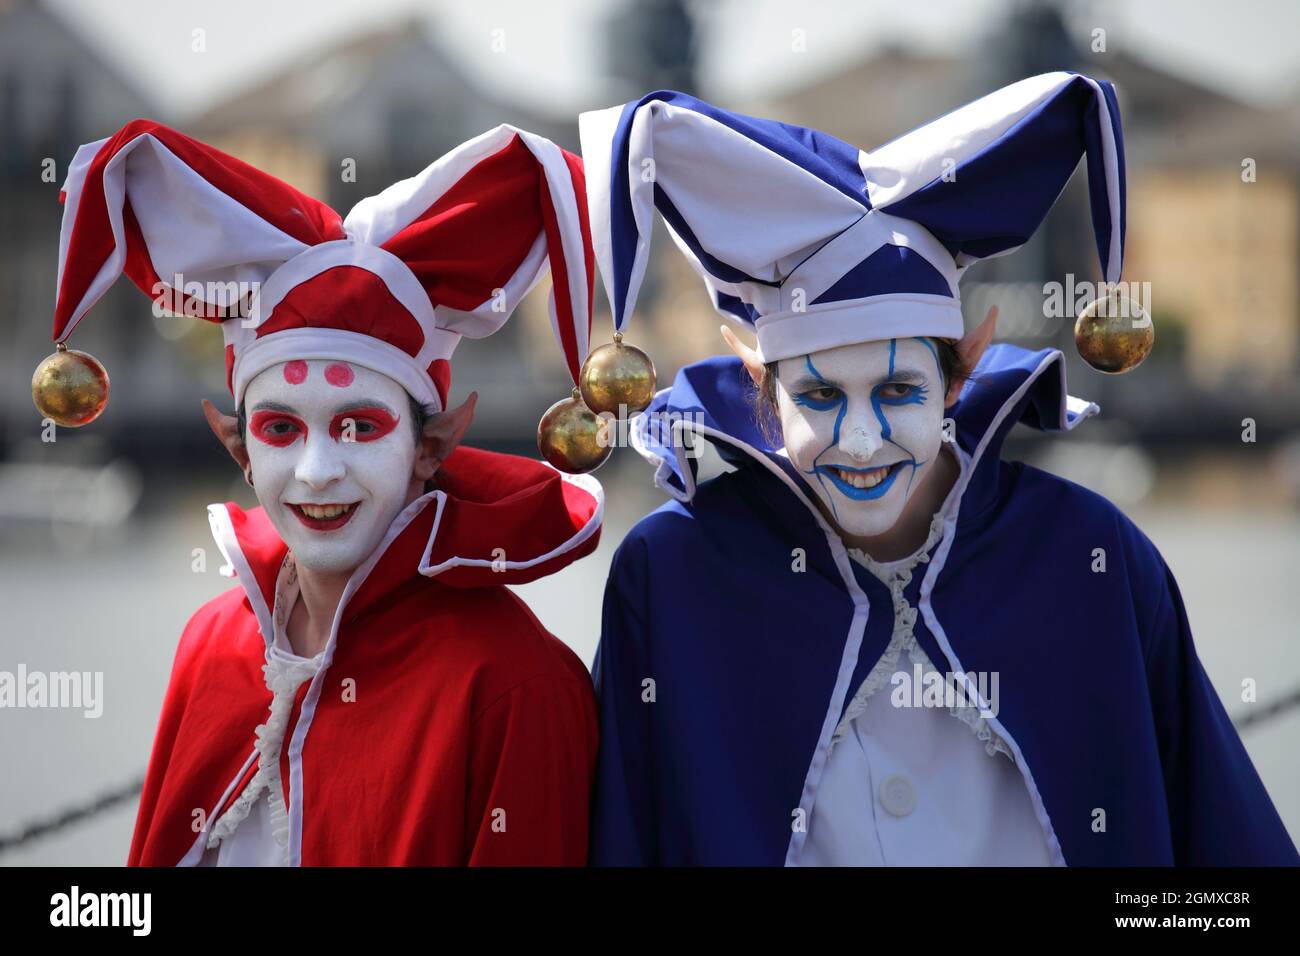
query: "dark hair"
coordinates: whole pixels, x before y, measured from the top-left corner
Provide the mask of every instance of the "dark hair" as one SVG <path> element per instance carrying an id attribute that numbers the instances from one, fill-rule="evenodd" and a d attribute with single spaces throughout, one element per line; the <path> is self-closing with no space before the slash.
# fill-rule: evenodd
<path id="1" fill-rule="evenodd" d="M 765 363 L 761 382 L 756 387 L 753 401 L 756 417 L 761 431 L 770 446 L 777 447 L 780 442 L 780 421 L 777 394 L 777 361 Z M 931 338 L 936 350 L 946 390 L 953 382 L 965 382 L 972 377 L 973 370 L 964 364 L 956 348 L 955 339 Z"/>
<path id="2" fill-rule="evenodd" d="M 417 400 L 407 393 L 407 397 L 414 438 L 417 446 L 421 440 L 424 426 L 431 416 Z M 246 441 L 247 416 L 245 406 L 241 403 L 236 413 L 240 438 Z"/>

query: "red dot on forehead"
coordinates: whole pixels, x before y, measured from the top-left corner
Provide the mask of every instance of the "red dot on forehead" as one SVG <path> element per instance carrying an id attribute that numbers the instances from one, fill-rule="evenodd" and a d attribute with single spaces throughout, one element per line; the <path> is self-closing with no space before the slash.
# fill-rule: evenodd
<path id="1" fill-rule="evenodd" d="M 345 387 L 351 385 L 354 379 L 354 373 L 349 365 L 342 363 L 335 363 L 326 367 L 324 374 L 326 381 L 337 387 Z"/>
<path id="2" fill-rule="evenodd" d="M 307 378 L 308 367 L 305 361 L 295 360 L 285 364 L 283 371 L 284 379 L 291 384 L 300 384 Z"/>

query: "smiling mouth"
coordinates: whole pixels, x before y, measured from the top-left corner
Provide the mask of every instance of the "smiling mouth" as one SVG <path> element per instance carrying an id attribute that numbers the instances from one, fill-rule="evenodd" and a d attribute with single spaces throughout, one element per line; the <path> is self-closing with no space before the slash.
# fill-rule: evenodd
<path id="1" fill-rule="evenodd" d="M 842 481 L 856 488 L 863 489 L 869 489 L 875 487 L 885 480 L 891 470 L 901 463 L 870 469 L 847 469 L 834 466 L 828 466 L 831 471 Z"/>
<path id="2" fill-rule="evenodd" d="M 344 504 L 297 504 L 289 503 L 289 507 L 302 524 L 310 529 L 320 531 L 330 531 L 341 527 L 348 522 L 357 509 L 359 502 Z"/>
<path id="3" fill-rule="evenodd" d="M 886 466 L 866 469 L 853 469 L 837 466 L 824 465 L 817 467 L 817 471 L 830 479 L 840 491 L 848 497 L 860 500 L 878 498 L 887 493 L 906 462 L 899 461 Z"/>

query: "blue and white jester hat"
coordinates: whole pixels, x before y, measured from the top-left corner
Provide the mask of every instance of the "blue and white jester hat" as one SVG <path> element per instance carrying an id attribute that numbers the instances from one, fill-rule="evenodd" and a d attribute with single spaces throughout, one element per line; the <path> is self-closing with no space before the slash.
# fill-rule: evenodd
<path id="1" fill-rule="evenodd" d="M 1105 280 L 1119 281 L 1125 226 L 1125 187 L 1122 133 L 1114 86 L 1076 73 L 1055 72 L 1029 78 L 998 90 L 869 152 L 818 131 L 729 112 L 679 92 L 656 92 L 620 107 L 581 114 L 580 127 L 594 245 L 618 331 L 628 324 L 646 269 L 655 208 L 706 285 L 718 312 L 755 330 L 762 358 L 768 362 L 847 344 L 898 337 L 926 336 L 959 338 L 963 333 L 958 281 L 970 263 L 1011 252 L 1031 238 L 1086 153 L 1093 225 Z"/>

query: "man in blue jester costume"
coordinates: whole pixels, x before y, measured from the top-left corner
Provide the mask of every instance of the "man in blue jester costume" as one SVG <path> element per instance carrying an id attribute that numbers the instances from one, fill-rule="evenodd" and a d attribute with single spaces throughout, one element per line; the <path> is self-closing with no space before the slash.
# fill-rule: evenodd
<path id="1" fill-rule="evenodd" d="M 1011 252 L 1030 239 L 1085 156 L 1096 244 L 1105 281 L 1120 280 L 1125 226 L 1124 143 L 1112 85 L 1064 71 L 1018 81 L 868 153 L 814 130 L 731 113 L 677 92 L 662 92 L 580 118 L 595 247 L 618 329 L 626 327 L 645 271 L 655 210 L 702 279 L 718 312 L 757 337 L 754 349 L 723 327 L 733 353 L 688 365 L 635 422 L 633 441 L 672 500 L 640 521 L 618 548 L 609 577 L 596 668 L 601 734 L 591 842 L 593 863 L 620 865 L 1295 865 L 1296 850 L 1199 660 L 1177 584 L 1156 546 L 1106 498 L 1000 453 L 1013 426 L 1068 432 L 1100 410 L 1067 394 L 1063 354 L 991 343 L 997 314 L 965 331 L 958 282 L 972 262 Z M 694 445 L 710 441 L 730 470 L 701 482 Z"/>

